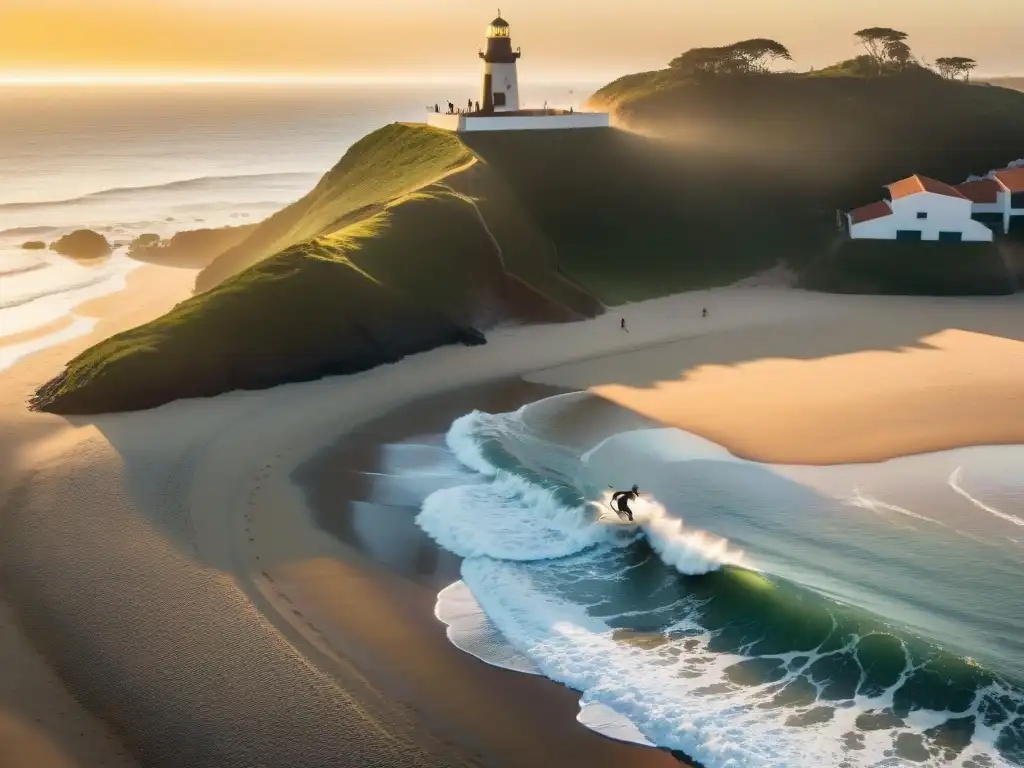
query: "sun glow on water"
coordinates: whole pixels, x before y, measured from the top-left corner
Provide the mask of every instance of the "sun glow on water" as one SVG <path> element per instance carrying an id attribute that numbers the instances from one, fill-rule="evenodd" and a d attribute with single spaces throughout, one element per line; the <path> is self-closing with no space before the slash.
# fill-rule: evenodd
<path id="1" fill-rule="evenodd" d="M 411 74 L 315 74 L 259 73 L 239 74 L 223 73 L 123 73 L 89 72 L 0 72 L 0 86 L 134 86 L 199 85 L 312 85 L 337 86 L 421 84 L 453 84 L 467 81 L 465 76 L 439 74 L 433 75 Z"/>

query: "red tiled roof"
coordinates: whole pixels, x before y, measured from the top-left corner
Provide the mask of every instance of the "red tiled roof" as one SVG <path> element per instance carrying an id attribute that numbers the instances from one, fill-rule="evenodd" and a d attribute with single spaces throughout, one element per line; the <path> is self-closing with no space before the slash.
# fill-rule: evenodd
<path id="1" fill-rule="evenodd" d="M 997 203 L 997 194 L 1003 190 L 994 179 L 986 178 L 962 183 L 955 186 L 955 189 L 974 203 Z"/>
<path id="2" fill-rule="evenodd" d="M 849 212 L 852 224 L 857 224 L 892 215 L 892 210 L 887 202 L 883 201 L 879 201 L 854 209 Z"/>
<path id="3" fill-rule="evenodd" d="M 915 174 L 915 175 L 885 186 L 889 189 L 893 200 L 923 192 L 928 192 L 963 199 L 968 199 L 951 186 L 935 179 Z"/>
<path id="4" fill-rule="evenodd" d="M 1006 189 L 1012 193 L 1019 192 L 1024 192 L 1024 167 L 1018 167 L 1016 168 L 1008 168 L 995 171 L 993 175 Z"/>

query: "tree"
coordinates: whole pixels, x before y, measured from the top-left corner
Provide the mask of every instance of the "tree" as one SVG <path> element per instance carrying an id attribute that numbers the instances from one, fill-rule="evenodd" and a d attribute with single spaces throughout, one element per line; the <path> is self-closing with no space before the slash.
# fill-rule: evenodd
<path id="1" fill-rule="evenodd" d="M 965 81 L 969 80 L 970 72 L 977 66 L 977 62 L 972 59 L 964 57 L 945 57 L 936 59 L 935 63 L 940 75 L 949 79 L 954 79 L 962 76 Z"/>
<path id="2" fill-rule="evenodd" d="M 877 72 L 881 74 L 888 64 L 893 63 L 890 58 L 890 50 L 902 56 L 905 48 L 909 59 L 909 48 L 905 43 L 908 34 L 901 31 L 889 28 L 879 27 L 873 27 L 860 30 L 854 34 L 860 41 L 869 55 L 875 63 Z M 897 43 L 903 43 L 903 48 L 894 47 Z"/>
<path id="3" fill-rule="evenodd" d="M 724 47 L 712 48 L 707 47 L 688 50 L 670 62 L 670 67 L 682 71 L 687 74 L 720 72 L 728 67 L 730 56 Z"/>
<path id="4" fill-rule="evenodd" d="M 746 40 L 727 46 L 691 49 L 670 61 L 670 67 L 691 74 L 735 74 L 759 72 L 766 72 L 773 62 L 781 59 L 792 60 L 791 54 L 786 47 L 776 41 L 762 38 Z"/>
<path id="5" fill-rule="evenodd" d="M 741 68 L 751 72 L 766 72 L 775 61 L 782 60 L 792 61 L 792 56 L 786 47 L 780 43 L 770 39 L 759 38 L 742 41 L 727 47 L 734 55 L 737 61 L 741 63 Z"/>
<path id="6" fill-rule="evenodd" d="M 889 63 L 901 71 L 905 69 L 913 60 L 913 55 L 909 46 L 902 40 L 897 40 L 893 39 L 885 42 L 883 50 L 885 55 Z"/>

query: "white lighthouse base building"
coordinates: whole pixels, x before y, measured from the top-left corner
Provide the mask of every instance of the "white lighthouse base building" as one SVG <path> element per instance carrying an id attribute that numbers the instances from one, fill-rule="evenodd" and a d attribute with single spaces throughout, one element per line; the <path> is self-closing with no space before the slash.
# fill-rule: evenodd
<path id="1" fill-rule="evenodd" d="M 554 110 L 522 110 L 515 112 L 507 112 L 491 114 L 476 113 L 458 114 L 428 113 L 427 123 L 434 127 L 457 132 L 535 130 L 602 128 L 610 128 L 610 117 L 607 113 L 555 111 Z"/>

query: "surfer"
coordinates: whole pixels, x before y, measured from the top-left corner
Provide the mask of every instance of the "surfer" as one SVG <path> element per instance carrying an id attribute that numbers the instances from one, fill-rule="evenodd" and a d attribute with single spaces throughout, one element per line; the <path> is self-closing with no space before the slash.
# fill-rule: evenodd
<path id="1" fill-rule="evenodd" d="M 627 516 L 629 521 L 633 523 L 633 515 L 628 505 L 629 501 L 638 497 L 639 493 L 638 485 L 634 484 L 630 491 L 615 491 L 612 495 L 611 500 L 613 507 L 620 515 L 624 512 Z"/>

